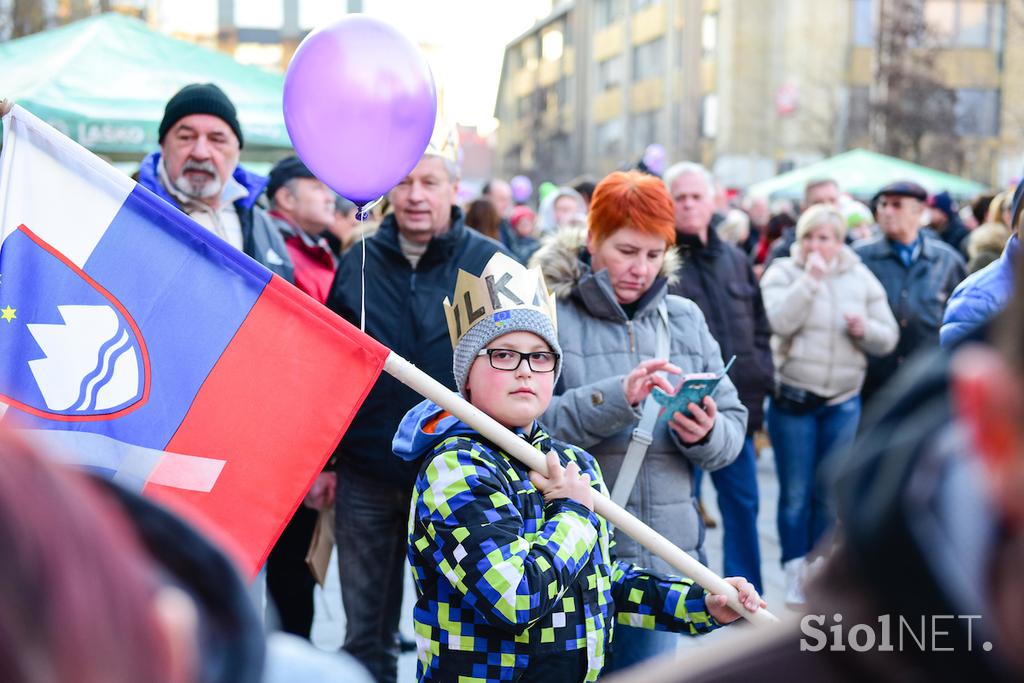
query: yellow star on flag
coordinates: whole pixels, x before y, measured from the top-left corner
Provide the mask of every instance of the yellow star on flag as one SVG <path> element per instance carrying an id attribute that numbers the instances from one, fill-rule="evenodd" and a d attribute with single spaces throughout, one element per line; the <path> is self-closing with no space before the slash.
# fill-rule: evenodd
<path id="1" fill-rule="evenodd" d="M 0 310 L 0 318 L 10 323 L 16 318 L 16 310 L 8 305 L 4 308 Z"/>

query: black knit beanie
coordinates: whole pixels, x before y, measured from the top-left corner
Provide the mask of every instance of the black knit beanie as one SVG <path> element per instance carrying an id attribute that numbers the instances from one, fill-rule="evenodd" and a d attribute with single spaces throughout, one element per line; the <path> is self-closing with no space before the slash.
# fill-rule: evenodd
<path id="1" fill-rule="evenodd" d="M 161 145 L 168 130 L 181 119 L 192 114 L 208 114 L 220 118 L 230 126 L 238 139 L 240 148 L 243 146 L 243 138 L 235 107 L 223 91 L 212 83 L 194 83 L 184 87 L 168 101 L 159 129 L 159 141 Z"/>

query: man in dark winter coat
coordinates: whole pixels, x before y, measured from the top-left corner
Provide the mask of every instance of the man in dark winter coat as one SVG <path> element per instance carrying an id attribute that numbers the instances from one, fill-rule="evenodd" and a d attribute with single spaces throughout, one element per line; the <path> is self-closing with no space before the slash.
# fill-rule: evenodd
<path id="1" fill-rule="evenodd" d="M 954 248 L 967 259 L 965 239 L 969 236 L 969 231 L 960 218 L 956 209 L 956 205 L 948 191 L 942 191 L 929 198 L 928 205 L 931 209 L 930 220 L 930 227 L 942 241 Z"/>
<path id="2" fill-rule="evenodd" d="M 896 350 L 883 357 L 869 356 L 868 371 L 862 391 L 862 400 L 865 407 L 909 356 L 918 350 L 937 347 L 939 343 L 939 332 L 947 299 L 966 274 L 964 261 L 956 250 L 920 229 L 920 219 L 928 193 L 916 183 L 901 181 L 884 186 L 877 194 L 877 217 L 883 233 L 858 243 L 855 250 L 866 266 L 879 279 L 886 291 L 890 306 L 900 327 L 900 337 Z"/>
<path id="3" fill-rule="evenodd" d="M 706 169 L 696 164 L 680 163 L 666 170 L 665 181 L 675 204 L 677 243 L 683 258 L 678 282 L 670 286 L 669 292 L 693 300 L 703 312 L 712 335 L 720 345 L 724 362 L 736 356 L 730 375 L 748 412 L 747 432 L 742 451 L 733 463 L 712 473 L 725 528 L 724 541 L 725 575 L 746 577 L 761 592 L 760 556 L 757 529 L 758 496 L 755 454 L 752 436 L 763 423 L 763 401 L 772 383 L 773 369 L 769 345 L 770 331 L 756 278 L 745 254 L 739 249 L 721 240 L 710 225 L 713 211 L 713 181 Z"/>
<path id="4" fill-rule="evenodd" d="M 478 276 L 494 252 L 505 251 L 500 244 L 466 227 L 456 200 L 458 182 L 454 141 L 449 137 L 433 142 L 415 168 L 387 195 L 395 212 L 385 217 L 377 233 L 365 240 L 365 332 L 453 390 L 452 348 L 440 302 L 454 291 L 459 268 Z M 421 462 L 397 462 L 392 452 L 392 439 L 405 413 L 423 398 L 388 374 L 381 374 L 339 445 L 336 511 L 340 577 L 347 627 L 344 649 L 362 662 L 378 681 L 393 682 L 397 676 L 397 635 L 401 605 L 411 493 Z M 327 305 L 358 326 L 363 289 L 362 249 L 352 249 L 342 257 Z"/>

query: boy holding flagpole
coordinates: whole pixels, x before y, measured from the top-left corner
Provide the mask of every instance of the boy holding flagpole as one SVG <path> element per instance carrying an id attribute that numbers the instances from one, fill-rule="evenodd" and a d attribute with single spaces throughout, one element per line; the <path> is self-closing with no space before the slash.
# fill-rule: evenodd
<path id="1" fill-rule="evenodd" d="M 476 407 L 547 455 L 548 476 L 532 472 L 463 422 L 428 399 L 408 412 L 394 440 L 395 454 L 407 461 L 425 457 L 415 484 L 408 548 L 418 594 L 414 615 L 421 681 L 459 680 L 594 681 L 602 668 L 615 623 L 700 634 L 739 618 L 721 596 L 711 596 L 689 579 L 661 576 L 613 559 L 608 521 L 594 513 L 592 488 L 605 489 L 599 466 L 586 451 L 550 438 L 536 422 L 550 401 L 560 364 L 560 349 L 555 329 L 554 306 L 539 270 L 529 271 L 502 254 L 493 257 L 479 278 L 460 272 L 453 303 L 444 302 L 454 353 L 453 369 L 458 390 Z M 746 579 L 731 578 L 744 607 L 752 612 L 765 605 Z"/>

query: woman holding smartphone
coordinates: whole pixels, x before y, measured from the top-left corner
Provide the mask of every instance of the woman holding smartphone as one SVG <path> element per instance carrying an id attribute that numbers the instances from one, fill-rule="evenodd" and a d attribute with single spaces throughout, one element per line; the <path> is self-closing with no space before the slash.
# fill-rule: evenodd
<path id="1" fill-rule="evenodd" d="M 770 398 L 767 419 L 780 485 L 778 524 L 783 563 L 787 583 L 786 604 L 801 605 L 804 601 L 802 588 L 807 568 L 807 556 L 833 522 L 832 504 L 819 476 L 823 464 L 830 455 L 853 441 L 861 413 L 860 392 L 866 372 L 867 354 L 884 355 L 896 347 L 899 331 L 881 284 L 850 247 L 844 245 L 847 221 L 830 205 L 814 205 L 799 218 L 790 258 L 777 259 L 766 271 L 760 283 L 767 317 L 773 331 L 771 343 L 776 374 L 775 394 Z"/>
<path id="2" fill-rule="evenodd" d="M 652 423 L 649 441 L 634 443 L 634 433 L 645 411 L 656 417 L 660 407 L 649 396 L 655 386 L 672 393 L 681 373 L 718 373 L 724 368 L 719 346 L 711 335 L 699 308 L 692 301 L 667 293 L 668 279 L 677 269 L 674 210 L 668 190 L 659 178 L 633 171 L 611 173 L 595 187 L 586 231 L 564 231 L 548 239 L 530 262 L 540 266 L 557 299 L 557 324 L 564 365 L 549 408 L 540 420 L 552 436 L 583 447 L 597 458 L 615 500 L 620 500 L 629 511 L 684 550 L 702 558 L 703 529 L 693 496 L 693 467 L 710 471 L 729 465 L 742 449 L 747 413 L 727 375 L 700 406 L 690 403 L 690 417 L 678 411 Z M 619 625 L 614 632 L 614 652 L 608 672 L 675 648 L 679 635 Z M 673 573 L 673 568 L 626 536 L 616 537 L 617 557 L 660 572 Z M 626 463 L 640 463 L 631 484 L 623 486 L 631 477 Z"/>

